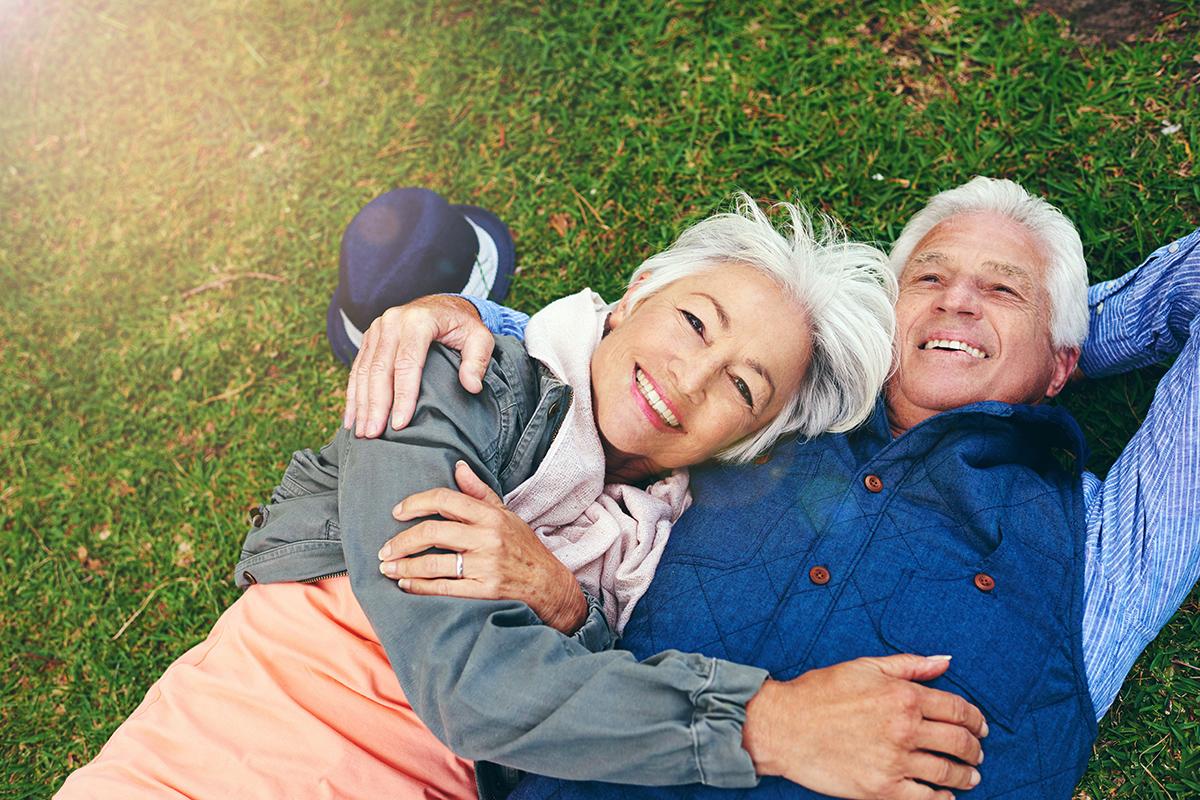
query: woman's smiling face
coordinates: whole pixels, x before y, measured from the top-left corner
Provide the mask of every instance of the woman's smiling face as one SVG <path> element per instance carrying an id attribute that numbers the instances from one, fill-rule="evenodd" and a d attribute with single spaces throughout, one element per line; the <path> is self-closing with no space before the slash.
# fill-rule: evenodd
<path id="1" fill-rule="evenodd" d="M 593 354 L 591 365 L 593 404 L 597 425 L 608 455 L 610 476 L 650 474 L 701 462 L 768 424 L 799 390 L 810 361 L 811 335 L 808 314 L 767 275 L 751 267 L 731 262 L 670 283 L 629 311 L 629 293 L 610 316 L 610 330 Z"/>

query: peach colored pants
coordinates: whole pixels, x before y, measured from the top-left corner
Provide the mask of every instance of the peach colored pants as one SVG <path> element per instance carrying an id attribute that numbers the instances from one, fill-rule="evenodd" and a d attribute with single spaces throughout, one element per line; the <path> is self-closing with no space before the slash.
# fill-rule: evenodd
<path id="1" fill-rule="evenodd" d="M 55 798 L 192 798 L 214 800 L 233 798 L 476 798 L 472 763 L 457 757 L 428 731 L 411 709 L 370 626 L 353 595 L 347 577 L 310 584 L 253 585 L 218 620 L 208 637 L 172 664 L 92 761 L 68 777 Z"/>

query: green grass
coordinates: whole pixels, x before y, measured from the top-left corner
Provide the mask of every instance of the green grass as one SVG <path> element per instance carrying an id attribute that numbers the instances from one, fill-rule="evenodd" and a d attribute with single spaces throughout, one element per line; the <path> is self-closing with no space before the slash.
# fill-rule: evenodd
<path id="1" fill-rule="evenodd" d="M 201 638 L 236 593 L 229 576 L 245 526 L 243 508 L 268 493 L 292 449 L 322 443 L 338 419 L 344 371 L 328 352 L 323 327 L 342 229 L 362 203 L 393 186 L 424 185 L 498 211 L 516 233 L 521 267 L 510 298 L 525 311 L 587 284 L 612 297 L 635 264 L 739 188 L 766 199 L 793 196 L 840 216 L 857 236 L 888 242 L 928 195 L 980 173 L 1012 177 L 1060 204 L 1081 227 L 1094 279 L 1117 275 L 1200 220 L 1200 183 L 1196 181 L 1199 8 L 1190 3 L 1153 33 L 1120 46 L 1081 46 L 1062 22 L 1021 2 L 733 3 L 524 4 L 94 0 L 0 0 L 0 577 L 8 595 L 0 609 L 0 794 L 41 797 L 91 757 L 171 660 Z M 1104 725 L 1080 797 L 1183 797 L 1200 795 L 1200 602 L 1195 594 L 1139 662 Z M 1083 387 L 1064 400 L 1092 436 L 1093 468 L 1103 473 L 1141 419 L 1160 371 Z M 189 289 L 237 275 L 223 287 L 187 294 Z M 1163 135 L 1164 119 L 1184 127 Z"/>

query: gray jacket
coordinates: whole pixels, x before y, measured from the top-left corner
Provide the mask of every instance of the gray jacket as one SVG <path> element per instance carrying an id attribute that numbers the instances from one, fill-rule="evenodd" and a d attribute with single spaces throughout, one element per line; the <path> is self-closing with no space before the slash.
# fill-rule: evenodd
<path id="1" fill-rule="evenodd" d="M 384 542 L 413 523 L 396 523 L 390 511 L 398 501 L 418 491 L 453 484 L 454 463 L 461 458 L 501 496 L 529 477 L 543 458 L 570 403 L 570 390 L 526 354 L 519 340 L 500 336 L 480 394 L 469 394 L 458 385 L 458 354 L 436 346 L 428 356 L 416 411 L 408 427 L 373 439 L 358 439 L 343 428 L 321 452 L 297 451 L 269 503 L 257 508 L 234 576 L 241 587 L 257 582 L 312 580 L 348 572 L 354 593 L 381 641 L 411 705 L 436 736 L 461 756 L 557 777 L 655 785 L 702 783 L 725 787 L 748 787 L 756 782 L 752 763 L 740 744 L 746 704 L 767 676 L 764 670 L 670 650 L 639 663 L 627 652 L 612 649 L 612 635 L 595 603 L 584 626 L 571 638 L 543 625 L 527 605 L 514 601 L 485 601 L 406 594 L 379 572 L 377 553 Z"/>

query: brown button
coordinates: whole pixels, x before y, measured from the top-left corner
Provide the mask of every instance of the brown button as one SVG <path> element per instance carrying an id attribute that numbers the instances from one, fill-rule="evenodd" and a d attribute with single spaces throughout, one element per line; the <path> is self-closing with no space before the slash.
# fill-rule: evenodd
<path id="1" fill-rule="evenodd" d="M 824 585 L 828 583 L 830 579 L 830 574 L 828 569 L 823 566 L 813 566 L 809 572 L 809 577 L 812 582 L 817 585 Z"/>
<path id="2" fill-rule="evenodd" d="M 883 487 L 883 482 L 877 475 L 871 474 L 864 477 L 864 485 L 871 493 L 878 493 L 882 491 Z"/>
<path id="3" fill-rule="evenodd" d="M 242 576 L 244 581 L 249 585 L 253 585 L 257 583 L 257 580 L 253 574 L 248 571 L 244 571 Z"/>
<path id="4" fill-rule="evenodd" d="M 979 573 L 974 576 L 974 584 L 979 591 L 990 592 L 995 588 L 995 580 L 989 575 L 985 573 Z"/>
<path id="5" fill-rule="evenodd" d="M 255 528 L 259 528 L 264 524 L 265 518 L 263 507 L 260 505 L 256 505 L 251 507 L 248 511 L 250 523 Z"/>

